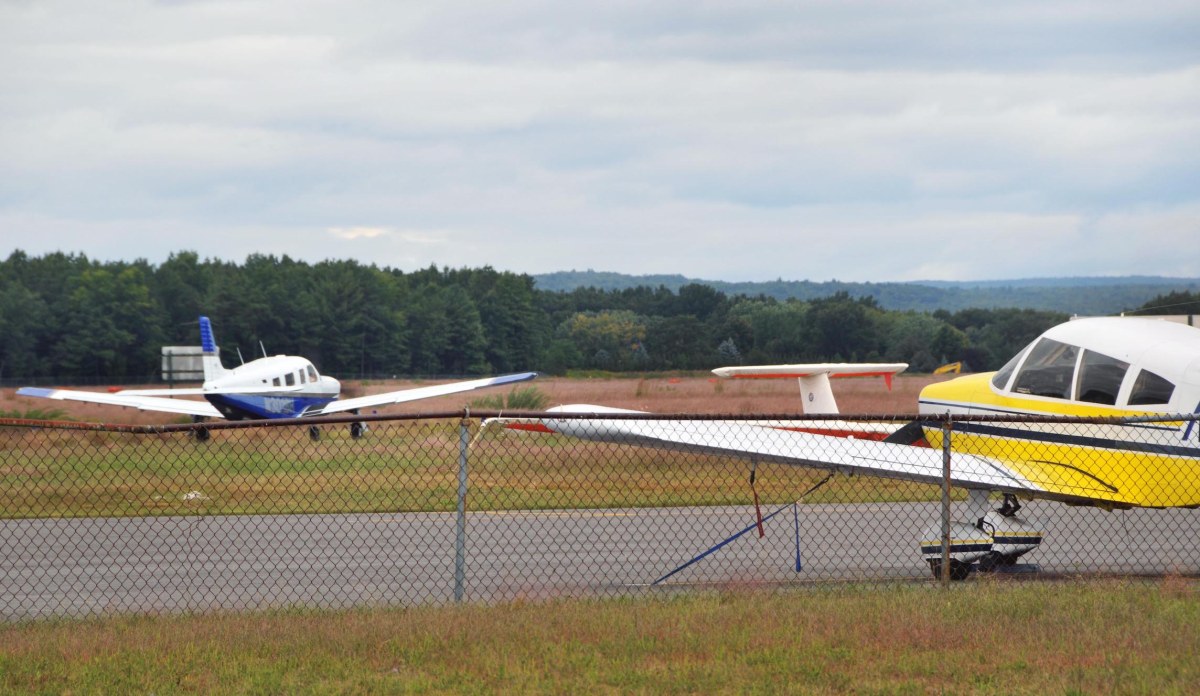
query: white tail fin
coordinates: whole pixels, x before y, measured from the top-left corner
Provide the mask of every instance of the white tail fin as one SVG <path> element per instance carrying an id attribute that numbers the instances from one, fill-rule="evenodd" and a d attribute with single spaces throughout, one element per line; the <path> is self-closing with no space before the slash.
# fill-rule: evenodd
<path id="1" fill-rule="evenodd" d="M 202 361 L 205 382 L 220 378 L 229 372 L 222 365 L 209 318 L 201 315 L 199 319 L 202 349 Z"/>
<path id="2" fill-rule="evenodd" d="M 890 389 L 894 375 L 905 370 L 909 366 L 904 363 L 861 363 L 857 364 L 829 363 L 823 364 L 804 364 L 714 368 L 713 373 L 722 378 L 739 379 L 768 379 L 797 378 L 801 389 L 804 414 L 835 414 L 839 413 L 830 383 L 830 378 L 880 376 L 884 377 L 886 385 Z"/>

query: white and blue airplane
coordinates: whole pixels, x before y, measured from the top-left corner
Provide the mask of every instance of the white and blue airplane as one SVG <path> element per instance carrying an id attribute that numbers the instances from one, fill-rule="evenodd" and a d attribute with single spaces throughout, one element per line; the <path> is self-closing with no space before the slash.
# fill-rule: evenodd
<path id="1" fill-rule="evenodd" d="M 206 419 L 249 420 L 293 418 L 348 413 L 358 414 L 363 409 L 430 398 L 532 380 L 538 373 L 526 372 L 403 390 L 340 400 L 341 384 L 336 378 L 320 375 L 308 358 L 280 355 L 260 358 L 231 369 L 223 367 L 209 318 L 203 315 L 199 319 L 201 338 L 204 381 L 200 388 L 128 390 L 104 393 L 77 390 L 25 387 L 16 391 L 21 396 L 77 401 L 188 415 L 198 421 Z M 354 422 L 349 429 L 353 437 L 360 437 L 366 429 L 364 423 Z M 182 398 L 197 396 L 205 399 Z"/>

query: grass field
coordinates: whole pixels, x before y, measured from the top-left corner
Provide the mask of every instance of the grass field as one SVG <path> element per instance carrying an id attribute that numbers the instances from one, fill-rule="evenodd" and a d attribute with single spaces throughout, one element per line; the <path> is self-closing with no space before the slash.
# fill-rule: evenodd
<path id="1" fill-rule="evenodd" d="M 0 691 L 7 693 L 682 693 L 842 693 L 897 694 L 950 693 L 1021 694 L 1193 693 L 1200 680 L 1200 589 L 1194 581 L 1168 578 L 1155 582 L 1022 583 L 987 581 L 944 590 L 931 585 L 857 586 L 766 593 L 741 589 L 656 600 L 574 601 L 319 613 L 298 611 L 268 614 L 122 618 L 10 625 L 0 628 Z"/>
<path id="2" fill-rule="evenodd" d="M 322 443 L 310 443 L 303 428 L 219 431 L 203 446 L 182 435 L 140 436 L 93 432 L 58 432 L 0 428 L 0 509 L 8 517 L 399 511 L 446 511 L 455 508 L 458 436 L 455 423 L 432 424 L 378 423 L 365 440 L 350 442 L 343 427 L 326 427 Z M 670 455 L 632 447 L 618 448 L 547 436 L 501 433 L 480 439 L 472 453 L 472 508 L 477 510 L 723 504 L 748 502 L 747 464 L 737 460 Z M 665 413 L 799 413 L 799 390 L 794 380 L 726 381 L 702 374 L 687 376 L 586 378 L 542 378 L 533 383 L 554 404 L 587 403 Z M 912 413 L 919 390 L 937 377 L 901 375 L 889 391 L 879 379 L 836 380 L 833 388 L 844 413 Z M 810 503 L 937 499 L 936 489 L 892 482 L 859 480 L 827 486 L 808 499 Z M 56 400 L 64 415 L 77 421 L 146 424 L 179 422 L 178 416 Z M 760 492 L 765 502 L 786 502 L 808 488 L 820 475 L 791 468 L 766 467 L 760 473 Z M 482 392 L 397 405 L 386 412 L 414 413 L 461 409 Z M 12 389 L 0 391 L 0 408 L 20 415 L 46 408 L 47 400 L 15 396 Z M 394 381 L 346 385 L 350 396 L 428 384 Z"/>
<path id="3" fill-rule="evenodd" d="M 363 440 L 351 440 L 344 427 L 327 426 L 319 443 L 310 440 L 304 427 L 215 430 L 209 442 L 192 442 L 187 433 L 149 434 L 0 427 L 0 509 L 6 517 L 114 516 L 198 514 L 447 511 L 455 509 L 459 444 L 459 422 L 454 420 L 378 422 Z M 621 507 L 743 504 L 750 500 L 748 463 L 739 459 L 682 455 L 541 434 L 492 429 L 479 435 L 475 419 L 470 459 L 471 507 L 475 510 Z M 937 488 L 868 478 L 840 479 L 805 500 L 815 503 L 938 499 Z M 758 489 L 764 503 L 791 501 L 823 477 L 823 473 L 793 467 L 763 466 L 758 473 Z"/>

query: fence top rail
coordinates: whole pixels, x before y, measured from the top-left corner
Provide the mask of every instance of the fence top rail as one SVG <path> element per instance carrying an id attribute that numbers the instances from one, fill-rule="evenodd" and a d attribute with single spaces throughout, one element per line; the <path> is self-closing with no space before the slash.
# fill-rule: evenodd
<path id="1" fill-rule="evenodd" d="M 140 434 L 157 434 L 211 430 L 229 430 L 253 428 L 298 427 L 361 423 L 442 420 L 496 419 L 505 421 L 558 420 L 746 421 L 779 422 L 918 422 L 931 427 L 958 422 L 992 423 L 1124 425 L 1128 424 L 1200 421 L 1200 413 L 1182 414 L 1151 414 L 1103 417 L 1034 415 L 832 414 L 762 413 L 714 414 L 677 413 L 600 412 L 596 413 L 459 409 L 421 413 L 357 414 L 288 419 L 225 421 L 152 425 L 0 418 L 0 427 L 117 432 Z"/>

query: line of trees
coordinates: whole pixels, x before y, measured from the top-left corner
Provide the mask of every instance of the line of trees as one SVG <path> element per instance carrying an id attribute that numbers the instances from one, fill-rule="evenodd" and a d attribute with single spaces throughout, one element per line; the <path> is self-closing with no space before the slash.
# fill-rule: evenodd
<path id="1" fill-rule="evenodd" d="M 734 364 L 831 361 L 905 361 L 917 372 L 960 359 L 976 370 L 994 369 L 1039 333 L 1067 317 L 1060 313 L 1019 309 L 971 309 L 952 312 L 885 311 L 872 298 L 854 298 L 845 293 L 807 301 L 725 294 L 706 285 L 608 290 L 582 288 L 569 292 L 539 291 L 532 276 L 493 270 L 430 268 L 408 272 L 350 261 L 300 262 L 285 256 L 251 255 L 242 264 L 201 258 L 192 251 L 178 252 L 157 266 L 144 261 L 98 262 L 81 255 L 55 253 L 33 258 L 18 250 L 0 264 L 0 377 L 7 382 L 32 379 L 85 382 L 141 381 L 157 377 L 161 346 L 198 344 L 197 316 L 210 315 L 227 364 L 237 364 L 237 349 L 248 360 L 261 351 L 309 356 L 323 372 L 341 376 L 463 375 L 535 370 L 559 374 L 571 370 L 694 370 Z"/>

